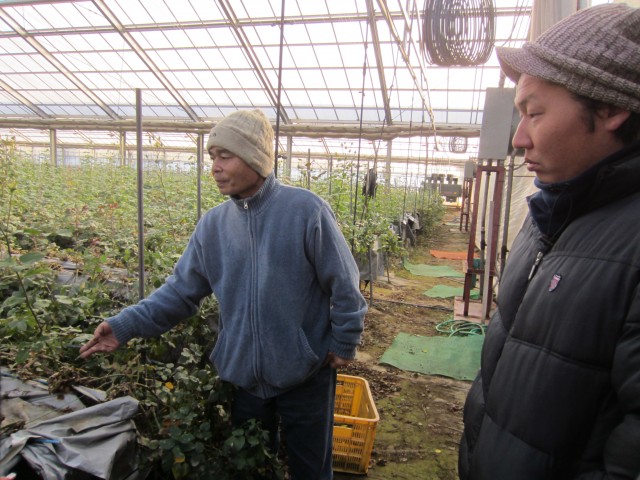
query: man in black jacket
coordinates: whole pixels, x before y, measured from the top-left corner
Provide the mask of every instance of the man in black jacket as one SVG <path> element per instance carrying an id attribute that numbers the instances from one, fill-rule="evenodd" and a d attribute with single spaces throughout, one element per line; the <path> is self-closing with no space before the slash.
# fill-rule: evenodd
<path id="1" fill-rule="evenodd" d="M 469 392 L 464 413 L 465 428 L 460 448 L 459 473 L 463 480 L 635 479 L 640 477 L 640 10 L 621 4 L 608 4 L 581 10 L 552 27 L 537 40 L 520 49 L 496 48 L 504 74 L 517 83 L 515 103 L 522 117 L 513 138 L 514 147 L 523 150 L 526 168 L 536 174 L 535 185 L 541 190 L 528 198 L 530 213 L 513 244 L 500 285 L 497 310 L 491 321 L 484 344 L 481 369 Z"/>

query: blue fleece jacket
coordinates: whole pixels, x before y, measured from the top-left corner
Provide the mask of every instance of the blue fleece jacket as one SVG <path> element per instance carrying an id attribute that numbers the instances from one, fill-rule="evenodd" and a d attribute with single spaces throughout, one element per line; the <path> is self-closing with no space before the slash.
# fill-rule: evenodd
<path id="1" fill-rule="evenodd" d="M 165 284 L 147 298 L 108 319 L 117 339 L 123 344 L 135 337 L 159 336 L 184 319 L 195 314 L 202 299 L 213 293 L 219 304 L 220 317 L 218 338 L 211 357 L 220 377 L 262 398 L 269 398 L 300 384 L 317 372 L 329 351 L 344 358 L 353 359 L 362 334 L 366 303 L 359 290 L 359 273 L 354 259 L 329 206 L 323 199 L 306 190 L 281 184 L 272 173 L 254 196 L 248 199 L 230 199 L 208 211 L 198 224 L 185 250 Z"/>

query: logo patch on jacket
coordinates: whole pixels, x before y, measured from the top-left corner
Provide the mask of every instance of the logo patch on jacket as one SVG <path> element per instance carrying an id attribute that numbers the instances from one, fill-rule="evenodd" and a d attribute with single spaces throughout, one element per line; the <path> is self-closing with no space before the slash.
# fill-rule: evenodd
<path id="1" fill-rule="evenodd" d="M 560 274 L 554 274 L 550 283 L 548 291 L 552 292 L 558 287 L 560 280 L 561 282 L 562 277 Z"/>

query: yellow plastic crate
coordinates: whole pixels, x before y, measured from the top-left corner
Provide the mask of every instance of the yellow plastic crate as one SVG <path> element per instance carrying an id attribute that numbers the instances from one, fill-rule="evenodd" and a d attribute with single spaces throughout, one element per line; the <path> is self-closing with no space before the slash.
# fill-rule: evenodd
<path id="1" fill-rule="evenodd" d="M 338 374 L 337 381 L 334 415 L 333 442 L 333 467 L 335 471 L 359 474 L 367 474 L 375 437 L 376 426 L 379 420 L 379 415 L 373 400 L 367 380 L 360 377 Z"/>

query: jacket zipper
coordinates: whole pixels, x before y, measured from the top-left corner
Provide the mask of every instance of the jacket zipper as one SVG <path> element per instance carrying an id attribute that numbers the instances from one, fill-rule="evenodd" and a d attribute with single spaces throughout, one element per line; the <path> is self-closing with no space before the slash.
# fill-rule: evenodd
<path id="1" fill-rule="evenodd" d="M 537 254 L 535 261 L 530 271 L 527 281 L 530 282 L 535 274 L 543 258 L 544 254 L 541 250 Z"/>
<path id="2" fill-rule="evenodd" d="M 257 290 L 255 287 L 255 263 L 252 258 L 251 277 L 252 293 L 250 312 L 250 321 L 252 332 L 255 338 L 259 338 L 259 333 L 256 324 L 257 324 L 255 308 L 256 303 L 253 297 L 257 295 Z M 256 255 L 254 249 L 254 234 L 252 224 L 251 214 L 249 211 L 249 204 L 247 200 L 243 200 L 243 209 L 247 212 L 248 216 L 247 218 L 251 248 L 250 254 L 253 258 Z M 259 346 L 259 342 L 255 342 L 253 355 L 255 360 L 253 367 L 254 376 L 260 383 L 262 380 L 262 372 L 258 360 L 260 356 Z"/>

